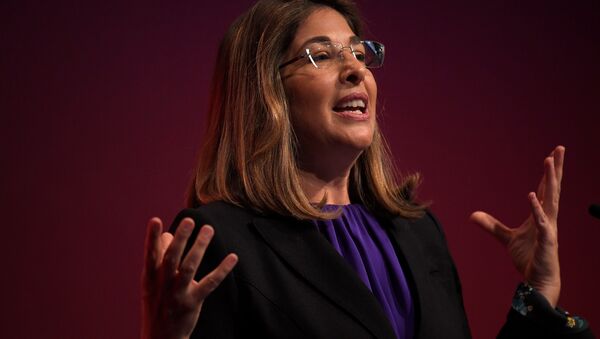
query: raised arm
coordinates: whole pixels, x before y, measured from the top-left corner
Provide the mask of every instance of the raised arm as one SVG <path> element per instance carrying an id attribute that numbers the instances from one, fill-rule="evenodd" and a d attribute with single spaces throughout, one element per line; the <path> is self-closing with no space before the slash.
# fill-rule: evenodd
<path id="1" fill-rule="evenodd" d="M 478 211 L 471 214 L 471 219 L 492 235 L 506 247 L 515 266 L 523 275 L 525 280 L 548 300 L 553 308 L 557 305 L 560 293 L 561 283 L 558 251 L 557 222 L 565 148 L 558 145 L 544 161 L 544 175 L 540 182 L 537 194 L 530 191 L 528 198 L 531 210 L 531 214 L 519 227 L 511 228 L 486 212 Z"/>
<path id="2" fill-rule="evenodd" d="M 524 278 L 524 283 L 517 289 L 507 321 L 500 331 L 498 338 L 506 339 L 523 338 L 550 338 L 589 339 L 595 337 L 584 319 L 569 314 L 557 307 L 561 288 L 561 282 L 558 249 L 558 228 L 557 224 L 565 148 L 558 145 L 544 161 L 544 174 L 538 187 L 537 193 L 531 191 L 528 195 L 531 213 L 519 227 L 511 228 L 489 214 L 481 211 L 474 212 L 471 216 L 471 220 L 477 223 L 505 246 L 515 266 Z"/>

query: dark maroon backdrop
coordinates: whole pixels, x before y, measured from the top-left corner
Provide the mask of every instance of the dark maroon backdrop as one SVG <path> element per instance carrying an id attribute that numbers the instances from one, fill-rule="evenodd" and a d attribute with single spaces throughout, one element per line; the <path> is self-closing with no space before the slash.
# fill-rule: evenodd
<path id="1" fill-rule="evenodd" d="M 251 1 L 237 3 L 192 1 L 139 3 L 111 1 L 3 1 L 0 5 L 1 191 L 2 205 L 2 338 L 133 338 L 139 334 L 139 278 L 146 220 L 155 214 L 169 221 L 183 205 L 184 192 L 202 130 L 209 81 L 219 39 L 228 25 Z M 370 31 L 368 35 L 387 44 L 386 66 L 377 73 L 382 123 L 401 170 L 423 173 L 422 198 L 434 201 L 433 209 L 444 223 L 448 239 L 462 278 L 467 310 L 475 338 L 491 338 L 502 323 L 518 278 L 504 250 L 490 237 L 466 220 L 471 211 L 482 208 L 515 225 L 528 215 L 527 192 L 536 188 L 545 155 L 558 143 L 568 147 L 560 221 L 561 262 L 564 281 L 561 305 L 585 316 L 600 330 L 598 279 L 600 220 L 593 219 L 585 212 L 589 203 L 600 203 L 600 62 L 600 9 L 597 0 L 576 1 L 490 1 L 463 3 L 444 1 L 361 1 Z"/>

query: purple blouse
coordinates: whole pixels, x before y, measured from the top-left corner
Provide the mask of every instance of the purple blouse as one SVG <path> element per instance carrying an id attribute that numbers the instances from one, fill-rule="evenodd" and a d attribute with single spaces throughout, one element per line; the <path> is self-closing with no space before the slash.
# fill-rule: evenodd
<path id="1" fill-rule="evenodd" d="M 318 229 L 338 252 L 355 270 L 361 279 L 372 292 L 380 304 L 384 312 L 388 317 L 397 337 L 401 339 L 407 339 L 412 338 L 414 329 L 414 308 L 409 288 L 396 253 L 386 232 L 376 219 L 366 208 L 359 204 L 342 205 L 326 205 L 323 209 L 331 212 L 341 206 L 343 212 L 338 218 L 330 220 L 318 220 L 314 221 Z"/>

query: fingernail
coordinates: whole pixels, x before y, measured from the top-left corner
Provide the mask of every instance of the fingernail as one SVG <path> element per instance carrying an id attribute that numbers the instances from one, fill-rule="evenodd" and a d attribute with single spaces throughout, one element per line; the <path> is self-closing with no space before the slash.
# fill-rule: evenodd
<path id="1" fill-rule="evenodd" d="M 236 256 L 229 256 L 227 259 L 227 267 L 230 269 L 234 267 L 238 260 L 238 257 Z"/>
<path id="2" fill-rule="evenodd" d="M 193 224 L 189 222 L 183 222 L 181 226 L 183 232 L 188 233 L 190 233 L 193 227 Z"/>
<path id="3" fill-rule="evenodd" d="M 213 232 L 212 231 L 210 227 L 204 226 L 203 226 L 200 231 L 201 235 L 205 237 L 211 237 Z"/>

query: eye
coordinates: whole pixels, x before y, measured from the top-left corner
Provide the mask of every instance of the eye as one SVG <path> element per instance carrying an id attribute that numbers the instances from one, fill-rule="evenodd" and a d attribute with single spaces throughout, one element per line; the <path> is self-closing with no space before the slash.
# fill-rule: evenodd
<path id="1" fill-rule="evenodd" d="M 354 55 L 357 60 L 363 63 L 365 63 L 366 59 L 366 56 L 364 52 L 358 51 L 354 51 Z"/>
<path id="2" fill-rule="evenodd" d="M 314 53 L 311 53 L 312 59 L 316 62 L 328 60 L 331 58 L 328 52 L 324 51 L 319 51 L 319 52 L 312 54 Z"/>

